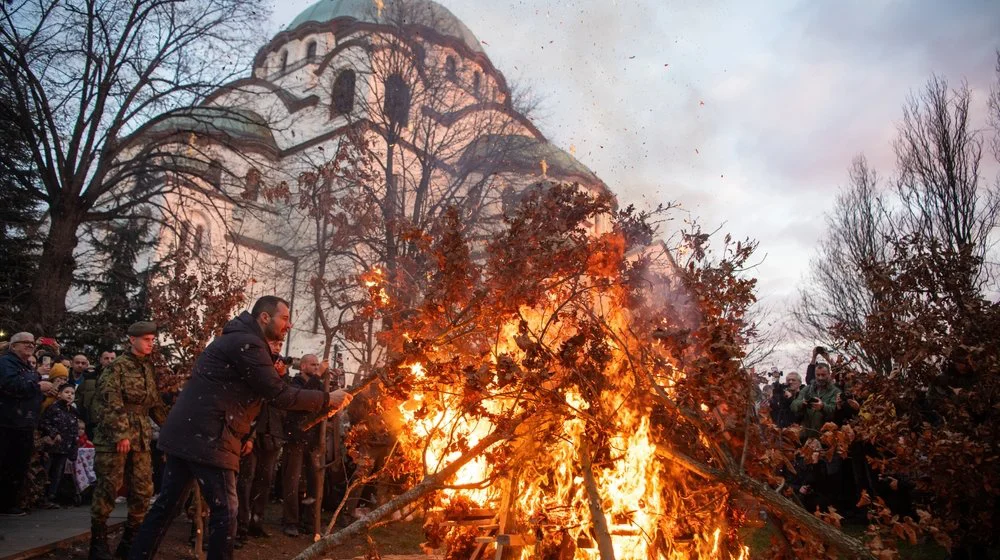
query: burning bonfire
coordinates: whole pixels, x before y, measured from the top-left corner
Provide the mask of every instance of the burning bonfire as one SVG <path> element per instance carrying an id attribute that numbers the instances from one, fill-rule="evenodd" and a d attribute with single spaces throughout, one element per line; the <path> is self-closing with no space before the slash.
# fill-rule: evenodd
<path id="1" fill-rule="evenodd" d="M 642 250 L 655 234 L 643 215 L 615 211 L 611 199 L 583 193 L 573 187 L 552 185 L 529 194 L 506 220 L 503 232 L 487 241 L 469 239 L 455 211 L 424 239 L 423 274 L 396 274 L 396 278 L 418 278 L 407 286 L 382 271 L 365 279 L 386 327 L 380 336 L 390 358 L 379 373 L 382 410 L 398 412 L 395 447 L 379 473 L 407 489 L 347 529 L 321 539 L 299 558 L 320 558 L 322 551 L 395 512 L 424 511 L 428 548 L 451 558 L 746 558 L 749 552 L 737 535 L 747 516 L 734 494 L 768 494 L 778 507 L 782 498 L 751 477 L 771 478 L 784 456 L 767 452 L 752 412 L 751 379 L 740 369 L 745 310 L 753 302 L 753 281 L 738 279 L 737 272 L 754 247 L 728 241 L 724 255 L 711 266 L 697 266 L 706 236 L 689 236 L 690 267 L 659 270 Z M 613 225 L 596 235 L 590 225 L 603 219 Z M 354 439 L 371 435 L 355 430 Z"/>

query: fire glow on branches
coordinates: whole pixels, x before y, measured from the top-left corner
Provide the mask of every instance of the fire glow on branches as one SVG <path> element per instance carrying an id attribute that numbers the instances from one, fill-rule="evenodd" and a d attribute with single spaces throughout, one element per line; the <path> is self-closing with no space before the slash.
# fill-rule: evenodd
<path id="1" fill-rule="evenodd" d="M 364 283 L 380 308 L 394 317 L 390 328 L 379 335 L 391 358 L 384 371 L 391 409 L 399 410 L 399 449 L 407 450 L 393 471 L 397 479 L 407 467 L 413 479 L 427 478 L 460 458 L 482 440 L 498 433 L 512 434 L 467 463 L 428 501 L 427 548 L 446 548 L 449 558 L 467 558 L 476 544 L 477 529 L 445 523 L 475 508 L 510 513 L 504 532 L 524 536 L 523 558 L 599 558 L 604 545 L 613 548 L 615 558 L 737 558 L 748 554 L 734 534 L 741 522 L 725 485 L 707 481 L 668 458 L 679 451 L 712 464 L 720 446 L 742 446 L 746 428 L 739 380 L 737 320 L 729 331 L 713 326 L 714 340 L 703 337 L 690 318 L 699 301 L 685 296 L 681 278 L 657 273 L 640 250 L 652 232 L 629 211 L 617 213 L 609 196 L 588 194 L 575 187 L 546 184 L 524 195 L 517 210 L 506 218 L 504 231 L 486 243 L 466 240 L 458 212 L 451 212 L 428 237 L 426 251 L 429 272 L 400 276 L 419 279 L 397 291 L 414 294 L 406 311 L 385 300 L 381 274 L 368 275 Z M 718 317 L 729 316 L 725 305 L 742 305 L 734 300 L 717 308 Z M 711 411 L 706 422 L 688 408 Z M 701 377 L 710 362 L 717 376 Z M 613 223 L 603 232 L 592 224 Z M 715 355 L 702 356 L 708 346 Z"/>

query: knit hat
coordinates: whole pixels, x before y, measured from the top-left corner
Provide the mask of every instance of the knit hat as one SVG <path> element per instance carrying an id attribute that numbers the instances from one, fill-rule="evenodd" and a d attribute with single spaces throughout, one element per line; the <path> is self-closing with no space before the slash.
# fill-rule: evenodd
<path id="1" fill-rule="evenodd" d="M 49 373 L 49 379 L 62 378 L 68 378 L 69 372 L 67 368 L 61 363 L 55 363 L 52 367 Z"/>

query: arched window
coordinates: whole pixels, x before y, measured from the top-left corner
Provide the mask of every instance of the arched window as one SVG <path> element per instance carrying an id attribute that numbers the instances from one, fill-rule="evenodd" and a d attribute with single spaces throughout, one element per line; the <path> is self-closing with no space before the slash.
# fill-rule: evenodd
<path id="1" fill-rule="evenodd" d="M 345 115 L 351 113 L 354 107 L 355 96 L 356 76 L 353 70 L 348 69 L 342 71 L 336 78 L 332 87 L 331 96 L 331 115 Z"/>
<path id="2" fill-rule="evenodd" d="M 205 244 L 205 226 L 201 224 L 198 224 L 195 229 L 195 234 L 192 248 L 194 255 L 198 256 L 202 254 Z"/>
<path id="3" fill-rule="evenodd" d="M 447 78 L 453 80 L 457 78 L 457 64 L 455 58 L 452 56 L 448 56 L 445 63 L 446 73 Z"/>
<path id="4" fill-rule="evenodd" d="M 473 80 L 473 92 L 477 97 L 480 93 L 481 85 L 481 73 L 478 71 L 474 73 Z"/>
<path id="5" fill-rule="evenodd" d="M 280 56 L 280 71 L 284 73 L 287 69 L 288 63 L 288 52 L 283 50 Z"/>
<path id="6" fill-rule="evenodd" d="M 385 84 L 385 97 L 383 110 L 385 115 L 392 124 L 397 124 L 401 126 L 407 126 L 411 100 L 411 89 L 400 74 L 394 73 L 387 78 Z"/>
<path id="7" fill-rule="evenodd" d="M 311 41 L 307 43 L 306 50 L 306 55 L 305 57 L 308 62 L 312 62 L 316 57 L 317 49 L 317 45 L 316 41 Z"/>

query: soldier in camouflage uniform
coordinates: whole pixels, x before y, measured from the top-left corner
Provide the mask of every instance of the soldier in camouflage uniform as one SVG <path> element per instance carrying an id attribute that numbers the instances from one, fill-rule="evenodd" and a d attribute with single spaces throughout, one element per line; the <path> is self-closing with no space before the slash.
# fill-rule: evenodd
<path id="1" fill-rule="evenodd" d="M 167 410 L 158 390 L 150 357 L 155 339 L 156 325 L 150 322 L 139 322 L 130 326 L 127 332 L 131 348 L 106 368 L 98 381 L 93 407 L 95 426 L 95 472 L 97 476 L 91 510 L 92 524 L 90 560 L 108 560 L 112 558 L 107 540 L 107 519 L 114 508 L 116 495 L 124 480 L 127 484 L 128 498 L 128 514 L 123 536 L 115 554 L 119 559 L 127 557 L 132 540 L 148 508 L 153 492 L 151 454 L 152 438 L 151 418 L 160 425 L 166 420 Z"/>

